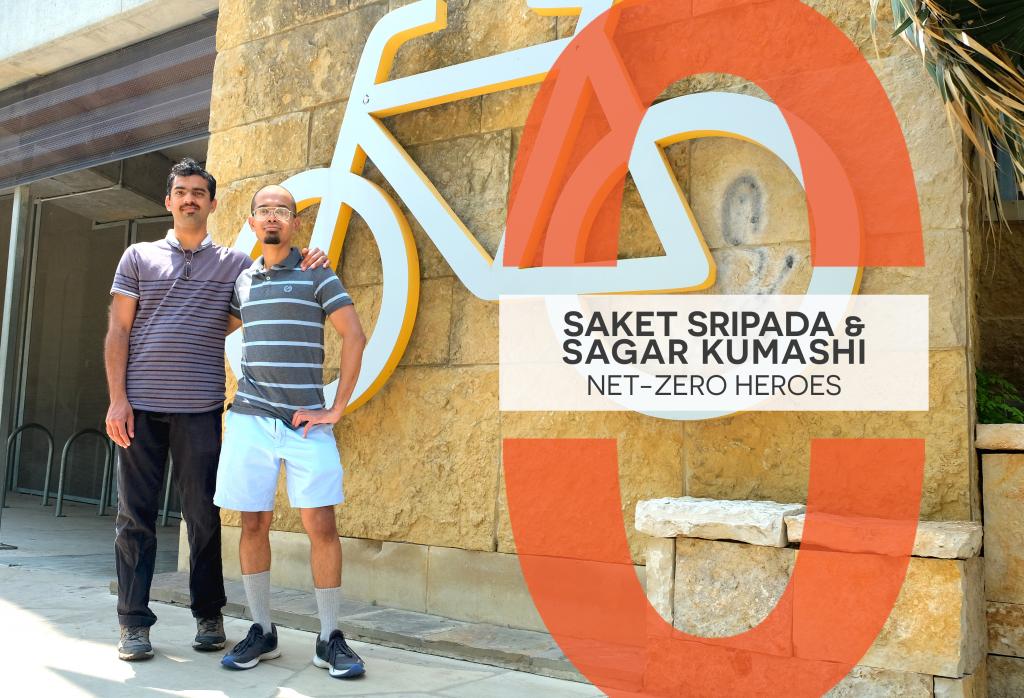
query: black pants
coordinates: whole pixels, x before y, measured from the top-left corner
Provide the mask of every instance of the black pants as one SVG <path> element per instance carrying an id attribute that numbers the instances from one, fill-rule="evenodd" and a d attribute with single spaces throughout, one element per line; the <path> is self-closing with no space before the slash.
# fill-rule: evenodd
<path id="1" fill-rule="evenodd" d="M 115 527 L 115 550 L 118 585 L 118 615 L 121 626 L 152 626 L 157 617 L 149 608 L 149 598 L 155 563 L 156 547 L 155 527 L 162 496 L 161 486 L 169 448 L 174 463 L 173 478 L 178 490 L 190 547 L 190 596 L 193 615 L 198 618 L 217 616 L 226 602 L 223 582 L 219 509 L 213 503 L 221 439 L 221 409 L 195 414 L 134 411 L 134 436 L 128 448 L 118 448 L 118 509 Z"/>

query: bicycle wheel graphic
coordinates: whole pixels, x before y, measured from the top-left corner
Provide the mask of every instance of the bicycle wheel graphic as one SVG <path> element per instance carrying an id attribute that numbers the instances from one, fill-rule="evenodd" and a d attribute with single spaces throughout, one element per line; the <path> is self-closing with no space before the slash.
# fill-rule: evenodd
<path id="1" fill-rule="evenodd" d="M 418 256 L 408 222 L 395 202 L 382 188 L 358 175 L 318 168 L 291 176 L 280 184 L 292 193 L 300 212 L 321 203 L 310 246 L 328 250 L 332 259 L 338 259 L 348 227 L 347 207 L 364 219 L 380 253 L 383 287 L 381 306 L 365 350 L 361 370 L 346 413 L 353 411 L 366 402 L 390 377 L 402 356 L 410 338 L 417 314 L 420 285 Z M 234 332 L 226 341 L 226 350 L 230 364 L 236 376 L 240 376 L 243 351 L 241 332 Z M 249 226 L 244 224 L 233 247 L 251 254 L 258 241 Z M 339 384 L 336 379 L 324 388 L 327 405 L 333 401 Z M 325 208 L 324 200 L 339 202 Z"/>

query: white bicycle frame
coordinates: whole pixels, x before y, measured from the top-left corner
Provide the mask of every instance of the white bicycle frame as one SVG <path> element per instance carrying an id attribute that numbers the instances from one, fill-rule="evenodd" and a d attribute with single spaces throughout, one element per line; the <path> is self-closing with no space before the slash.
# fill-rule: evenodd
<path id="1" fill-rule="evenodd" d="M 756 143 L 777 154 L 803 184 L 797 150 L 784 116 L 771 102 L 754 97 L 724 93 L 704 93 L 673 98 L 651 106 L 642 120 L 628 166 L 664 251 L 664 256 L 619 260 L 615 266 L 543 267 L 529 268 L 509 267 L 502 264 L 504 235 L 493 259 L 380 120 L 384 117 L 542 81 L 571 39 L 562 39 L 388 81 L 396 50 L 406 41 L 445 28 L 447 7 L 443 0 L 420 0 L 386 14 L 371 31 L 359 62 L 330 166 L 299 173 L 281 183 L 294 194 L 300 211 L 319 202 L 320 206 L 309 245 L 323 248 L 337 265 L 353 209 L 364 219 L 379 246 L 384 292 L 380 312 L 364 355 L 362 369 L 348 409 L 353 410 L 365 402 L 385 383 L 402 357 L 415 321 L 419 289 L 418 257 L 409 225 L 395 201 L 383 189 L 361 176 L 369 157 L 470 292 L 484 300 L 497 300 L 500 295 L 536 295 L 690 291 L 710 287 L 715 281 L 714 262 L 663 151 L 666 146 L 686 139 L 723 135 Z M 527 0 L 529 7 L 543 14 L 565 15 L 580 12 L 576 33 L 612 5 L 614 0 L 576 0 L 577 8 L 566 8 L 557 0 Z M 856 286 L 857 268 L 816 269 L 809 292 L 848 293 Z M 227 351 L 233 370 L 239 375 L 243 354 L 240 332 L 228 338 Z M 246 222 L 233 246 L 252 255 L 258 241 Z M 325 388 L 328 401 L 333 400 L 338 381 Z"/>

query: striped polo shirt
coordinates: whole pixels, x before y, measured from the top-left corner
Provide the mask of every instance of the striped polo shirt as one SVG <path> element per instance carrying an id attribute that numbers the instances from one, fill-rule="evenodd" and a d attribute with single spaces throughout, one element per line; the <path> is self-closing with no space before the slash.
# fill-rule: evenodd
<path id="1" fill-rule="evenodd" d="M 261 257 L 239 276 L 235 284 L 230 313 L 242 319 L 243 347 L 242 373 L 232 410 L 244 414 L 275 417 L 289 424 L 294 412 L 300 409 L 323 409 L 324 319 L 336 310 L 353 303 L 336 274 L 329 269 L 321 268 L 304 272 L 299 268 L 300 252 L 293 247 L 287 258 L 267 270 Z"/>
<path id="2" fill-rule="evenodd" d="M 224 340 L 230 303 L 235 281 L 252 263 L 251 258 L 239 251 L 215 245 L 208 234 L 196 251 L 183 250 L 172 229 L 163 241 L 138 243 L 129 247 L 120 260 L 110 292 L 136 298 L 138 306 L 130 334 L 126 380 L 127 397 L 133 409 L 169 413 L 197 413 L 222 408 L 225 395 Z"/>

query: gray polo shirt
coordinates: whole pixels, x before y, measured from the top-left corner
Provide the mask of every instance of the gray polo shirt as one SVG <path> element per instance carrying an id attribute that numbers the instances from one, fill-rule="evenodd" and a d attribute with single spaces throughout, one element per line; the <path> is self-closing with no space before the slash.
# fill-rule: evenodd
<path id="1" fill-rule="evenodd" d="M 138 304 L 129 339 L 126 387 L 129 404 L 137 410 L 173 413 L 198 413 L 222 408 L 225 396 L 224 340 L 230 303 L 235 280 L 253 261 L 243 252 L 215 245 L 208 235 L 196 251 L 183 250 L 172 230 L 164 240 L 133 244 L 122 255 L 110 292 L 136 298 Z"/>
<path id="2" fill-rule="evenodd" d="M 299 267 L 300 253 L 293 247 L 288 258 L 266 270 L 262 256 L 239 276 L 235 284 L 230 313 L 242 319 L 243 347 L 242 373 L 232 410 L 238 413 L 274 417 L 290 424 L 294 412 L 300 409 L 323 409 L 324 321 L 329 314 L 353 302 L 334 272 L 323 268 L 303 272 Z"/>

